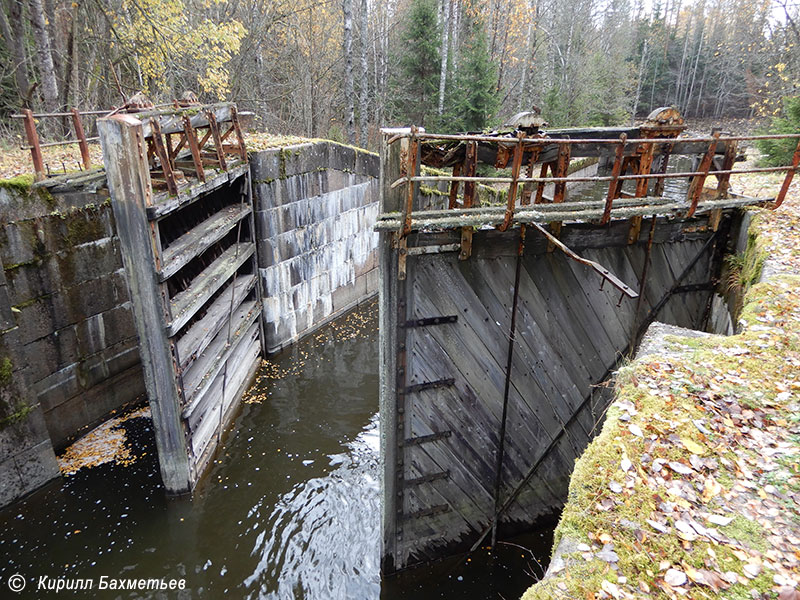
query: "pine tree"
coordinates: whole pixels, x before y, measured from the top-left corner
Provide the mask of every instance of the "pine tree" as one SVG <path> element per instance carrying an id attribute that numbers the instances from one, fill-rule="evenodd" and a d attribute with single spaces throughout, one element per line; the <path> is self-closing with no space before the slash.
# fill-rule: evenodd
<path id="1" fill-rule="evenodd" d="M 400 41 L 399 54 L 399 68 L 391 80 L 392 115 L 395 121 L 422 126 L 430 125 L 437 112 L 438 89 L 440 65 L 439 44 L 440 33 L 437 21 L 437 8 L 434 0 L 412 0 Z"/>
<path id="2" fill-rule="evenodd" d="M 486 127 L 499 108 L 499 93 L 496 86 L 497 78 L 497 67 L 491 60 L 486 36 L 483 25 L 479 20 L 474 20 L 467 26 L 467 34 L 462 46 L 460 60 L 453 87 L 450 94 L 450 109 L 443 128 L 453 131 L 480 131 Z"/>

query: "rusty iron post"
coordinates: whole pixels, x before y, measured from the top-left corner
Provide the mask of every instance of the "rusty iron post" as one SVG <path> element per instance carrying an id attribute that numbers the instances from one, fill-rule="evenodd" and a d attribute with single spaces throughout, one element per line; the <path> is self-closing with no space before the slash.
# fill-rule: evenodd
<path id="1" fill-rule="evenodd" d="M 716 150 L 717 143 L 720 136 L 720 132 L 716 130 L 713 134 L 713 139 L 709 145 L 708 149 L 701 162 L 698 171 L 702 174 L 694 177 L 689 189 L 690 208 L 686 216 L 688 219 L 694 215 L 702 193 L 704 184 L 711 166 Z"/>
<path id="2" fill-rule="evenodd" d="M 457 200 L 459 185 L 459 181 L 456 180 L 451 182 L 449 193 L 449 197 L 448 208 L 452 209 L 456 208 L 457 204 Z M 460 176 L 462 167 L 462 163 L 458 162 L 453 167 L 453 176 L 456 177 Z"/>
<path id="3" fill-rule="evenodd" d="M 605 208 L 600 224 L 603 225 L 607 224 L 610 220 L 613 202 L 618 196 L 618 179 L 621 173 L 623 158 L 627 135 L 624 133 L 620 135 L 620 140 L 615 152 L 615 161 L 612 169 L 611 180 L 609 184 Z"/>
<path id="4" fill-rule="evenodd" d="M 798 140 L 797 146 L 793 155 L 791 168 L 787 172 L 784 181 L 772 207 L 773 209 L 777 209 L 783 202 L 787 194 L 793 178 L 800 164 L 800 140 Z"/>
<path id="5" fill-rule="evenodd" d="M 91 160 L 88 145 L 79 111 L 75 107 L 71 111 L 73 126 L 77 137 L 82 159 L 83 167 L 87 170 L 91 168 Z"/>
<path id="6" fill-rule="evenodd" d="M 27 139 L 29 143 L 35 174 L 35 179 L 38 181 L 45 179 L 43 160 L 39 139 L 32 111 L 29 109 L 24 109 L 24 125 Z"/>
<path id="7" fill-rule="evenodd" d="M 514 149 L 512 167 L 512 181 L 509 186 L 506 210 L 503 223 L 497 228 L 501 231 L 506 231 L 511 223 L 513 217 L 517 194 L 519 173 L 521 168 L 523 153 L 523 147 L 522 142 L 524 138 L 524 132 L 519 132 L 517 139 L 517 144 Z"/>
<path id="8" fill-rule="evenodd" d="M 469 141 L 466 145 L 466 152 L 464 166 L 464 177 L 474 177 L 476 172 L 477 164 L 477 142 L 473 141 Z M 475 189 L 475 182 L 471 181 L 465 181 L 464 186 L 464 208 L 471 208 L 473 204 Z"/>

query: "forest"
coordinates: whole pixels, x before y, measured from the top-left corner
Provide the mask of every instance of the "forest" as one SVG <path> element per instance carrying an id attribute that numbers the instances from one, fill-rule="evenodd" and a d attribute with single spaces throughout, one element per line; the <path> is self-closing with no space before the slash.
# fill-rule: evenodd
<path id="1" fill-rule="evenodd" d="M 380 126 L 417 124 L 440 132 L 476 130 L 500 126 L 515 112 L 537 109 L 551 126 L 622 124 L 645 115 L 656 106 L 676 105 L 687 118 L 751 117 L 779 114 L 783 98 L 797 95 L 800 78 L 800 1 L 777 0 L 495 0 L 0 0 L 0 138 L 18 136 L 19 121 L 8 118 L 22 108 L 49 113 L 75 107 L 86 110 L 120 106 L 140 90 L 155 102 L 168 102 L 190 89 L 204 102 L 230 100 L 255 114 L 255 127 L 274 133 L 328 138 L 374 147 Z"/>

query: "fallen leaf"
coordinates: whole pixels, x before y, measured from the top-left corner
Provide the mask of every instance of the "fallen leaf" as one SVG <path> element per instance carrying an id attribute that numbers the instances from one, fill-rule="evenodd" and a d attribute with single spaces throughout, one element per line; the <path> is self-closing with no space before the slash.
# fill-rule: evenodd
<path id="1" fill-rule="evenodd" d="M 690 439 L 686 438 L 681 438 L 681 441 L 684 447 L 692 453 L 692 454 L 701 455 L 705 454 L 707 450 L 704 446 Z"/>
<path id="2" fill-rule="evenodd" d="M 745 574 L 748 578 L 753 579 L 759 575 L 762 568 L 760 564 L 752 562 L 743 565 L 743 570 Z"/>
<path id="3" fill-rule="evenodd" d="M 665 525 L 653 520 L 646 520 L 647 523 L 657 531 L 661 533 L 667 533 L 669 530 L 669 526 Z"/>
<path id="4" fill-rule="evenodd" d="M 725 526 L 729 524 L 733 519 L 733 517 L 727 517 L 715 514 L 710 514 L 707 519 L 710 523 L 721 526 Z"/>
<path id="5" fill-rule="evenodd" d="M 687 582 L 687 577 L 684 572 L 674 568 L 669 568 L 664 576 L 664 581 L 673 587 L 682 586 Z"/>
<path id="6" fill-rule="evenodd" d="M 783 586 L 780 590 L 778 594 L 778 600 L 800 600 L 800 594 L 797 590 L 793 588 L 788 586 Z"/>
<path id="7" fill-rule="evenodd" d="M 643 437 L 643 433 L 641 429 L 638 425 L 634 424 L 630 424 L 628 428 L 630 432 L 631 433 L 635 436 L 640 438 Z"/>
<path id="8" fill-rule="evenodd" d="M 632 462 L 626 457 L 621 460 L 621 465 L 620 463 L 621 470 L 625 472 L 629 471 L 632 467 Z"/>
<path id="9" fill-rule="evenodd" d="M 606 592 L 612 596 L 616 599 L 620 598 L 620 591 L 617 585 L 607 580 L 603 580 L 601 584 L 602 590 Z"/>
<path id="10" fill-rule="evenodd" d="M 693 473 L 693 469 L 687 466 L 682 463 L 675 461 L 670 461 L 668 464 L 671 469 L 676 472 L 683 475 L 687 475 Z"/>
<path id="11" fill-rule="evenodd" d="M 721 485 L 712 477 L 708 477 L 705 481 L 703 491 L 701 497 L 703 502 L 706 503 L 714 497 L 718 495 L 722 490 Z"/>

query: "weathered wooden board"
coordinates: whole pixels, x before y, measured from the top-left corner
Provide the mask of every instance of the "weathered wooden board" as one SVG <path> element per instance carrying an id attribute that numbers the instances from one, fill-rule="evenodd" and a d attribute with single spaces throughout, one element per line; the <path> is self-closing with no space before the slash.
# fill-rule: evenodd
<path id="1" fill-rule="evenodd" d="M 619 292 L 590 269 L 559 253 L 547 253 L 547 244 L 529 231 L 520 267 L 513 352 L 507 374 L 519 231 L 479 231 L 474 236 L 472 257 L 462 261 L 453 253 L 408 255 L 405 281 L 395 281 L 397 254 L 387 234 L 382 234 L 381 416 L 386 434 L 383 439 L 384 462 L 384 511 L 384 574 L 468 548 L 497 520 L 501 532 L 517 531 L 561 509 L 573 464 L 591 438 L 611 392 L 601 387 L 629 348 L 639 322 L 675 284 L 675 280 L 711 234 L 680 224 L 658 221 L 638 321 L 636 299 L 619 299 Z M 627 245 L 623 228 L 613 225 L 592 231 L 582 255 L 603 264 L 634 289 L 639 289 L 645 262 L 649 228 L 634 245 Z M 665 318 L 685 326 L 694 324 L 703 303 L 688 293 L 661 308 Z M 411 235 L 411 246 L 457 243 L 457 231 Z M 708 277 L 709 260 L 701 260 L 683 283 L 699 283 Z M 505 433 L 498 497 L 495 491 L 506 387 Z M 419 320 L 439 317 L 440 322 L 417 327 Z M 450 382 L 426 389 L 424 383 Z M 496 505 L 508 507 L 496 516 Z"/>

